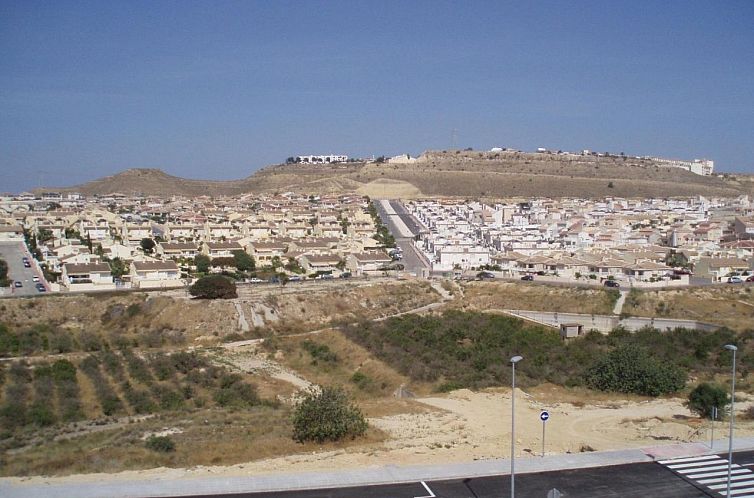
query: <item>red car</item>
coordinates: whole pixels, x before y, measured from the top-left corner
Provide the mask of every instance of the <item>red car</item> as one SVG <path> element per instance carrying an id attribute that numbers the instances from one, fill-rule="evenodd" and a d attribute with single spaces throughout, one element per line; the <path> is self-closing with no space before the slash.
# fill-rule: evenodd
<path id="1" fill-rule="evenodd" d="M 745 282 L 754 282 L 754 275 L 751 275 L 749 276 L 745 279 Z"/>

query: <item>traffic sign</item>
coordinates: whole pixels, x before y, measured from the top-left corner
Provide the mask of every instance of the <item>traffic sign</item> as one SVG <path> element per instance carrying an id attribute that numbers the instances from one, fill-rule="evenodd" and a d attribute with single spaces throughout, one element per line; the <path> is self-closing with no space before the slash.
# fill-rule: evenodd
<path id="1" fill-rule="evenodd" d="M 549 418 L 549 413 L 546 411 L 542 411 L 540 415 L 540 419 L 544 422 L 548 420 Z"/>

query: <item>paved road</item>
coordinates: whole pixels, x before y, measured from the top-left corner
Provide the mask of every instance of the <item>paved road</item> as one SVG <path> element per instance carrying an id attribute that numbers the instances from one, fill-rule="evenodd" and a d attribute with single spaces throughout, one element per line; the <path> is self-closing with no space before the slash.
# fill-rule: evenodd
<path id="1" fill-rule="evenodd" d="M 45 283 L 43 276 L 37 265 L 31 256 L 26 250 L 24 244 L 20 242 L 2 242 L 0 245 L 0 258 L 4 259 L 8 264 L 9 270 L 9 279 L 22 282 L 22 288 L 11 287 L 11 295 L 20 296 L 30 296 L 39 294 L 32 279 L 36 275 L 44 285 Z M 32 264 L 31 268 L 25 268 L 21 259 L 26 256 Z"/>
<path id="2" fill-rule="evenodd" d="M 700 498 L 710 496 L 666 467 L 656 463 L 640 463 L 596 468 L 516 475 L 516 496 L 520 498 L 545 498 L 550 490 L 556 489 L 562 493 L 563 498 L 608 498 L 612 497 L 633 498 Z M 431 481 L 391 485 L 264 493 L 250 493 L 228 494 L 222 496 L 238 498 L 351 498 L 356 497 L 373 498 L 498 498 L 510 496 L 510 476 L 487 477 L 438 481 Z M 211 495 L 194 495 L 203 498 Z"/>
<path id="3" fill-rule="evenodd" d="M 415 218 L 408 213 L 400 202 L 396 201 L 388 201 L 397 214 L 393 215 L 388 215 L 383 208 L 380 202 L 375 202 L 378 214 L 396 240 L 396 245 L 401 248 L 403 255 L 402 263 L 406 271 L 418 276 L 422 275 L 424 271 L 429 269 L 425 262 L 419 255 L 413 244 L 413 238 L 402 237 L 394 222 L 393 217 L 399 217 L 410 231 L 415 235 L 419 233 L 423 227 L 420 226 Z"/>

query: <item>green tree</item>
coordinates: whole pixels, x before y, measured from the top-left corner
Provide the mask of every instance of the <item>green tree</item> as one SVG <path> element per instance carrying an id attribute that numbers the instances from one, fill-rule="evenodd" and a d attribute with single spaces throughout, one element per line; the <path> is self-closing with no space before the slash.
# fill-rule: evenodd
<path id="1" fill-rule="evenodd" d="M 52 231 L 48 229 L 40 228 L 38 231 L 37 235 L 37 239 L 38 243 L 43 244 L 48 241 L 53 239 L 53 235 Z"/>
<path id="2" fill-rule="evenodd" d="M 0 258 L 0 287 L 7 287 L 10 285 L 10 281 L 8 278 L 8 266 L 6 261 Z"/>
<path id="3" fill-rule="evenodd" d="M 240 271 L 255 271 L 255 262 L 254 258 L 245 251 L 238 250 L 240 251 L 234 251 L 233 254 L 234 259 L 236 268 Z"/>
<path id="4" fill-rule="evenodd" d="M 128 272 L 128 268 L 126 266 L 124 261 L 120 258 L 117 257 L 112 259 L 109 263 L 113 277 L 118 278 L 122 277 L 124 274 Z"/>
<path id="5" fill-rule="evenodd" d="M 360 409 L 352 403 L 344 389 L 340 387 L 328 386 L 312 387 L 305 393 L 303 398 L 294 410 L 293 419 L 294 432 L 293 437 L 297 442 L 313 441 L 319 443 L 327 441 L 337 441 L 348 437 L 353 438 L 363 435 L 367 429 L 367 423 Z"/>
<path id="6" fill-rule="evenodd" d="M 271 261 L 271 265 L 274 270 L 283 266 L 281 259 L 279 256 L 274 256 Z"/>
<path id="7" fill-rule="evenodd" d="M 196 265 L 197 271 L 201 273 L 205 273 L 209 272 L 211 261 L 208 255 L 201 254 L 197 254 L 194 259 L 194 264 Z"/>
<path id="8" fill-rule="evenodd" d="M 189 291 L 192 296 L 202 299 L 231 299 L 237 297 L 237 293 L 235 283 L 223 276 L 220 275 L 204 276 L 198 280 L 190 287 Z"/>
<path id="9" fill-rule="evenodd" d="M 652 355 L 649 351 L 632 344 L 624 344 L 611 351 L 602 359 L 595 364 L 586 374 L 586 381 L 589 386 L 598 390 L 630 393 L 653 396 L 675 392 L 683 388 L 686 380 L 686 373 L 676 366 L 666 362 L 661 361 Z"/>
<path id="10" fill-rule="evenodd" d="M 150 238 L 143 238 L 140 243 L 140 245 L 143 250 L 146 254 L 152 254 L 153 251 L 156 244 L 154 240 Z"/>
<path id="11" fill-rule="evenodd" d="M 714 408 L 717 408 L 719 413 L 722 413 L 723 408 L 731 401 L 726 390 L 719 386 L 707 383 L 701 383 L 694 388 L 689 394 L 687 404 L 690 411 L 697 413 L 700 417 L 707 418 L 711 417 Z"/>

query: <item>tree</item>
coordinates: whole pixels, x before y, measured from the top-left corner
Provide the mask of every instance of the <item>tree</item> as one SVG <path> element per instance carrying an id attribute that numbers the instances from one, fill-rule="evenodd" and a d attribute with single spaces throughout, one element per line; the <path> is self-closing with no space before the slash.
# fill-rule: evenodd
<path id="1" fill-rule="evenodd" d="M 245 251 L 238 250 L 240 251 L 234 251 L 233 254 L 234 259 L 236 268 L 240 271 L 255 271 L 255 262 L 254 258 Z"/>
<path id="2" fill-rule="evenodd" d="M 48 229 L 40 228 L 38 231 L 37 235 L 37 239 L 38 243 L 43 244 L 48 241 L 53 239 L 53 235 L 52 231 Z"/>
<path id="3" fill-rule="evenodd" d="M 196 265 L 197 271 L 201 273 L 205 273 L 209 272 L 211 261 L 208 255 L 201 254 L 197 254 L 194 259 L 194 264 Z"/>
<path id="4" fill-rule="evenodd" d="M 612 181 L 610 181 L 607 186 L 607 187 L 611 189 L 614 188 L 614 185 Z"/>
<path id="5" fill-rule="evenodd" d="M 676 366 L 659 360 L 648 351 L 632 344 L 625 344 L 614 349 L 589 369 L 586 374 L 586 381 L 590 388 L 606 391 L 612 391 L 652 396 L 657 396 L 678 391 L 684 387 L 686 379 L 686 373 Z"/>
<path id="6" fill-rule="evenodd" d="M 719 386 L 707 383 L 701 383 L 690 392 L 688 397 L 687 406 L 691 412 L 697 413 L 700 417 L 705 418 L 711 417 L 714 408 L 717 408 L 719 413 L 731 401 L 725 389 Z"/>
<path id="7" fill-rule="evenodd" d="M 154 240 L 150 238 L 143 238 L 140 243 L 140 245 L 143 250 L 146 254 L 151 254 L 156 244 Z"/>
<path id="8" fill-rule="evenodd" d="M 113 277 L 118 278 L 122 277 L 128 270 L 123 260 L 117 257 L 112 259 L 109 263 Z"/>
<path id="9" fill-rule="evenodd" d="M 280 257 L 276 255 L 271 260 L 271 265 L 274 271 L 275 270 L 283 266 L 283 264 Z"/>
<path id="10" fill-rule="evenodd" d="M 5 287 L 10 286 L 10 281 L 8 278 L 8 266 L 6 261 L 0 258 L 0 287 Z"/>
<path id="11" fill-rule="evenodd" d="M 347 437 L 354 438 L 363 435 L 367 429 L 367 423 L 360 409 L 352 403 L 344 389 L 340 387 L 328 386 L 310 388 L 296 407 L 293 416 L 293 424 L 294 428 L 293 437 L 297 442 L 313 441 L 319 443 L 327 441 L 337 441 Z"/>
<path id="12" fill-rule="evenodd" d="M 236 286 L 234 282 L 223 276 L 217 275 L 203 277 L 196 281 L 188 290 L 191 295 L 200 299 L 231 299 L 237 297 Z"/>

